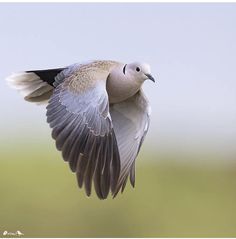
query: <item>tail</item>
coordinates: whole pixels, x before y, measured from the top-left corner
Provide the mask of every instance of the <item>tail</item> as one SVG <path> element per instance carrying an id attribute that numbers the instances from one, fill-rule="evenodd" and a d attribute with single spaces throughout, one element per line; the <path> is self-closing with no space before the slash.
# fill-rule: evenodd
<path id="1" fill-rule="evenodd" d="M 48 100 L 50 97 L 53 91 L 54 87 L 53 83 L 55 82 L 55 78 L 59 73 L 65 69 L 66 68 L 57 68 L 59 69 L 37 70 L 29 71 L 17 73 L 15 73 L 11 75 L 6 79 L 11 87 L 16 89 L 23 95 L 25 100 L 31 102 L 42 103 Z"/>

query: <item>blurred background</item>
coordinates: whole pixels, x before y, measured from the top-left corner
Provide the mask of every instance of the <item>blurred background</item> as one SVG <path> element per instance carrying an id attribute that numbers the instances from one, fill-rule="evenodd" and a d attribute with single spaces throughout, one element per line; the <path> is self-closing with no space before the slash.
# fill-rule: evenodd
<path id="1" fill-rule="evenodd" d="M 47 3 L 8 4 L 0 3 L 0 98 L 1 102 L 0 139 L 0 235 L 6 230 L 12 232 L 19 230 L 27 237 L 236 237 L 236 144 L 236 4 L 174 3 L 131 4 L 125 3 L 96 4 L 92 3 L 51 4 Z M 94 59 L 109 59 L 128 63 L 134 61 L 144 61 L 150 64 L 157 83 L 145 82 L 144 89 L 150 101 L 152 108 L 151 126 L 137 161 L 135 190 L 128 186 L 123 194 L 100 202 L 93 193 L 92 198 L 87 198 L 82 190 L 78 190 L 75 176 L 70 171 L 68 165 L 64 163 L 51 138 L 45 115 L 45 106 L 37 106 L 24 101 L 18 93 L 7 86 L 4 79 L 13 72 L 66 66 L 76 62 L 81 62 Z"/>

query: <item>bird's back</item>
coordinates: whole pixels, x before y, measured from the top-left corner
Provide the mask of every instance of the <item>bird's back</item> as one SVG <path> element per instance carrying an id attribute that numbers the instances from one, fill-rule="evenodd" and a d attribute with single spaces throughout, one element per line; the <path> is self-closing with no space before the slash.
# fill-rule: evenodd
<path id="1" fill-rule="evenodd" d="M 87 81 L 88 77 L 97 76 L 93 78 L 95 79 L 101 73 L 101 79 L 104 79 L 104 75 L 107 77 L 112 68 L 120 64 L 119 62 L 106 60 L 108 61 L 96 60 L 98 61 L 91 61 L 83 63 L 78 63 L 62 68 L 49 69 L 41 70 L 31 70 L 12 74 L 6 79 L 11 87 L 16 89 L 23 95 L 25 100 L 30 102 L 41 103 L 47 102 L 53 93 L 53 89 L 63 82 L 67 78 L 73 76 L 73 84 L 76 89 L 87 87 L 87 84 L 92 84 L 92 81 Z M 86 77 L 82 76 L 86 75 Z M 78 84 L 78 80 L 80 81 Z"/>

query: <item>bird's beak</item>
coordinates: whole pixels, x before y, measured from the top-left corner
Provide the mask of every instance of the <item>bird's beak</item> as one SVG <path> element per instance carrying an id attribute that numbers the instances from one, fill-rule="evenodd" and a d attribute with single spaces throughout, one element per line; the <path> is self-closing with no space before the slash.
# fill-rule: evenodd
<path id="1" fill-rule="evenodd" d="M 155 81 L 154 77 L 150 74 L 145 74 L 148 78 L 149 79 L 155 83 Z"/>

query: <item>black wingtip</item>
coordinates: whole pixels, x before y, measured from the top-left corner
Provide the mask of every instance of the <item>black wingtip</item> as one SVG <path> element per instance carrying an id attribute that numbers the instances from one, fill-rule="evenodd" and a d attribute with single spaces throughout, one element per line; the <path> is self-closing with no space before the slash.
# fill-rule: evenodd
<path id="1" fill-rule="evenodd" d="M 33 73 L 40 77 L 40 79 L 52 86 L 53 86 L 54 80 L 55 82 L 55 77 L 62 71 L 66 68 L 57 68 L 55 69 L 40 70 L 36 70 L 26 71 L 26 73 Z"/>

